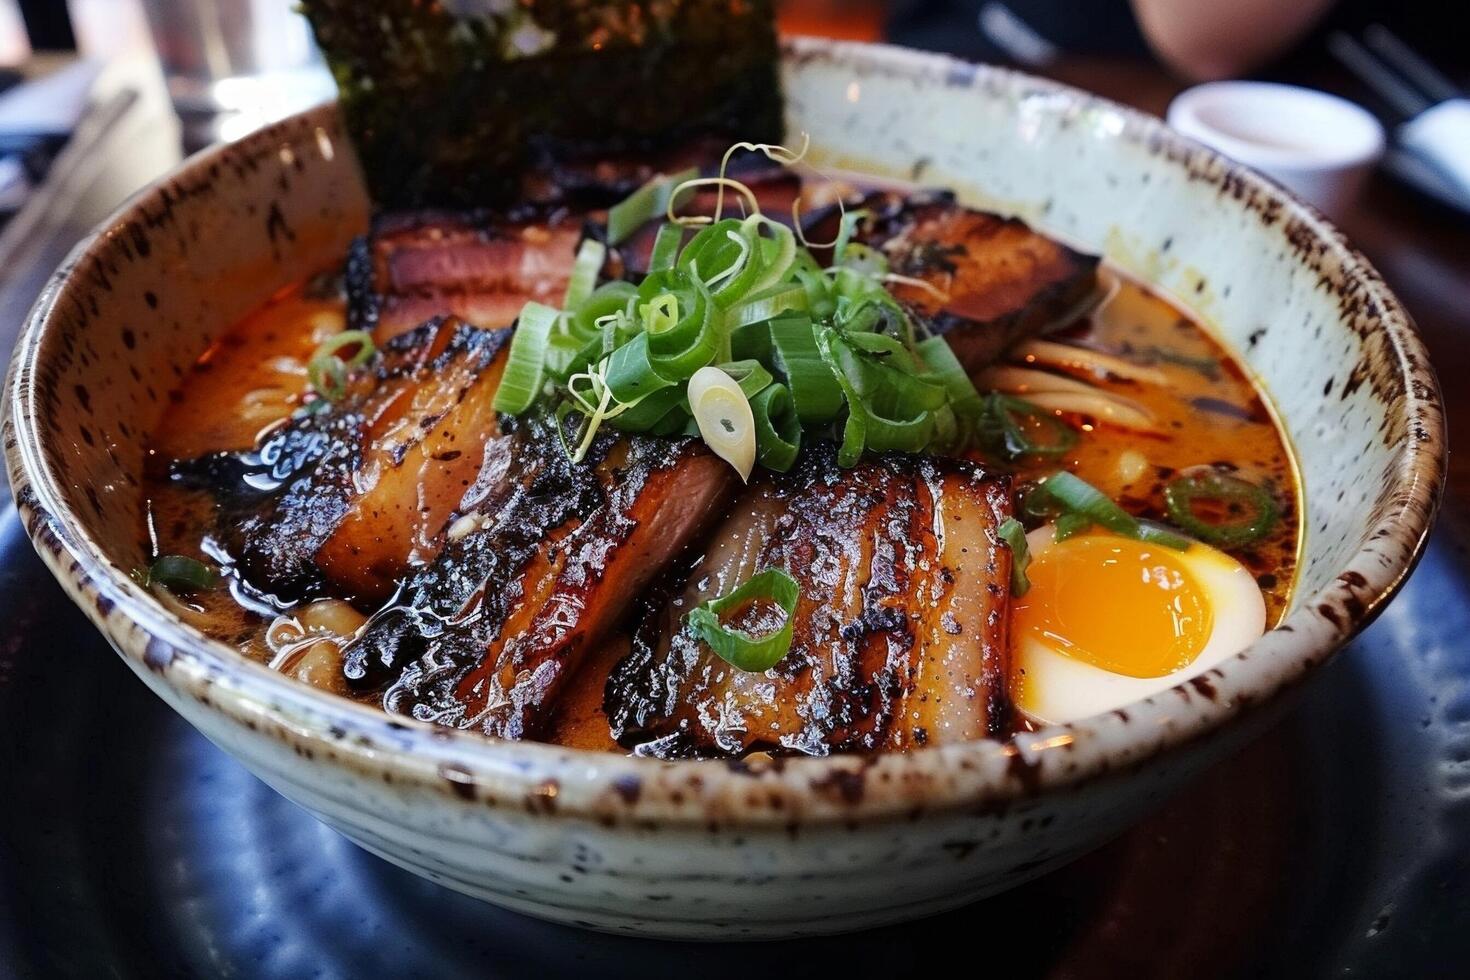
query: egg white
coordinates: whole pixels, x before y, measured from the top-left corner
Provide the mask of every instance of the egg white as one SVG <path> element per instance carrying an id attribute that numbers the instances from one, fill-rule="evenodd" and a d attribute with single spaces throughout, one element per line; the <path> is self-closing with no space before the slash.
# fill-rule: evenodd
<path id="1" fill-rule="evenodd" d="M 1118 674 L 1071 657 L 1038 637 L 1015 635 L 1011 641 L 1012 671 L 1022 671 L 1018 707 L 1034 720 L 1046 723 L 1066 723 L 1110 711 L 1167 690 L 1206 671 L 1239 652 L 1264 633 L 1266 616 L 1265 601 L 1253 576 L 1237 561 L 1212 547 L 1196 542 L 1186 551 L 1175 555 L 1197 582 L 1213 613 L 1211 634 L 1198 656 L 1185 668 L 1159 677 L 1141 678 Z M 1026 542 L 1034 560 L 1056 546 L 1054 526 L 1045 524 L 1029 533 Z"/>

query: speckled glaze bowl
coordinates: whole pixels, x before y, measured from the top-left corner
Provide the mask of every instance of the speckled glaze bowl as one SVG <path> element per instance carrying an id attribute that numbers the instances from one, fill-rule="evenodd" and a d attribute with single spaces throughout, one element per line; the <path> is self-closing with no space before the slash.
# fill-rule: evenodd
<path id="1" fill-rule="evenodd" d="M 17 501 L 38 550 L 79 605 L 157 695 L 267 782 L 367 849 L 451 887 L 527 913 L 606 930 L 695 938 L 769 937 L 853 929 L 929 913 L 999 891 L 1065 862 L 1115 833 L 1194 773 L 1266 727 L 1293 688 L 1376 615 L 1410 571 L 1428 532 L 1442 483 L 1445 437 L 1436 382 L 1410 320 L 1370 266 L 1321 218 L 1264 180 L 1172 133 L 1156 120 L 1036 78 L 888 48 L 792 41 L 784 54 L 790 130 L 810 132 L 814 163 L 954 187 L 970 202 L 1011 212 L 1097 252 L 1195 309 L 1260 378 L 1295 445 L 1304 479 L 1305 521 L 1300 577 L 1286 622 L 1233 660 L 1160 696 L 1084 722 L 1020 736 L 872 758 L 796 759 L 762 767 L 711 762 L 662 762 L 484 739 L 397 718 L 296 684 L 181 623 L 127 576 L 145 557 L 139 488 L 143 436 L 169 406 L 169 392 L 212 337 L 283 284 L 338 257 L 368 217 L 363 188 L 335 110 L 326 106 L 200 156 L 129 203 L 58 271 L 32 313 L 6 382 L 4 442 Z"/>

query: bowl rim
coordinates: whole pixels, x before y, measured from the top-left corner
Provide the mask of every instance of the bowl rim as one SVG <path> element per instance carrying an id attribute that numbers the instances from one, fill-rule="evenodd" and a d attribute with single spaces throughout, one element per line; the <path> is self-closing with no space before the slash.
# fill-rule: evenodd
<path id="1" fill-rule="evenodd" d="M 1423 551 L 1444 482 L 1446 442 L 1438 385 L 1412 321 L 1369 263 L 1321 215 L 1267 179 L 1176 133 L 1155 117 L 1058 83 L 1009 70 L 888 46 L 800 38 L 783 40 L 784 59 L 829 59 L 841 67 L 961 86 L 985 85 L 1066 99 L 1074 108 L 1118 113 L 1134 136 L 1183 165 L 1209 167 L 1215 178 L 1260 199 L 1279 217 L 1296 221 L 1318 252 L 1338 263 L 1388 339 L 1386 351 L 1403 386 L 1401 412 L 1409 438 L 1395 451 L 1391 483 L 1365 541 L 1328 586 L 1311 595 L 1274 631 L 1209 673 L 1110 714 L 1015 736 L 928 748 L 906 754 L 777 759 L 769 763 L 702 760 L 665 761 L 528 742 L 503 741 L 397 716 L 300 684 L 180 621 L 106 558 L 67 499 L 43 451 L 45 440 L 34 383 L 43 339 L 62 299 L 85 284 L 85 270 L 100 259 L 131 216 L 203 173 L 224 155 L 273 156 L 284 140 L 337 120 L 332 102 L 264 128 L 233 144 L 206 149 L 129 199 L 74 250 L 49 281 L 27 318 L 6 379 L 4 433 L 9 472 L 19 511 L 36 548 L 70 595 L 130 663 L 172 706 L 193 699 L 213 716 L 205 733 L 223 742 L 238 725 L 274 740 L 281 751 L 433 798 L 437 805 L 497 808 L 626 826 L 748 827 L 795 834 L 798 826 L 918 817 L 935 811 L 989 813 L 1142 766 L 1205 737 L 1235 717 L 1258 709 L 1298 682 L 1372 621 L 1403 583 Z M 321 778 L 313 789 L 352 809 L 362 800 L 340 798 L 342 783 Z"/>

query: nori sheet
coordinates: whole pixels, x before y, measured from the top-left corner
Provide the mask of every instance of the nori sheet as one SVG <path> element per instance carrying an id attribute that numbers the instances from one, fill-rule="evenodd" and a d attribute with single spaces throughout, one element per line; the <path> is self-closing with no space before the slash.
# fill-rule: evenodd
<path id="1" fill-rule="evenodd" d="M 783 126 L 772 0 L 376 0 L 300 0 L 339 86 L 344 113 L 374 198 L 383 208 L 495 206 L 515 198 L 526 167 L 549 161 L 654 151 L 706 134 L 755 141 L 779 141 Z"/>

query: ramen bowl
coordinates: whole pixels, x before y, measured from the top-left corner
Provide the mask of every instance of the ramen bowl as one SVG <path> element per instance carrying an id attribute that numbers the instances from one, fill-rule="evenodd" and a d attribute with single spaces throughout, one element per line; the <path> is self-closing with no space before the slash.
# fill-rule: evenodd
<path id="1" fill-rule="evenodd" d="M 8 373 L 4 438 L 13 490 L 30 535 L 49 567 L 140 678 L 185 718 L 266 782 L 369 851 L 450 887 L 521 912 L 597 929 L 684 938 L 776 937 L 856 929 L 918 916 L 998 892 L 1064 863 L 1118 832 L 1204 767 L 1267 728 L 1295 690 L 1380 611 L 1411 571 L 1433 519 L 1444 472 L 1445 440 L 1437 383 L 1408 317 L 1371 267 L 1318 214 L 1265 180 L 1170 131 L 1159 121 L 1077 91 L 1016 73 L 886 47 L 790 41 L 782 55 L 790 131 L 810 133 L 813 164 L 955 188 L 966 202 L 1019 215 L 1039 228 L 1093 251 L 1197 313 L 1258 380 L 1297 454 L 1304 503 L 1299 577 L 1283 623 L 1223 665 L 1169 691 L 1105 715 L 1020 735 L 882 756 L 777 759 L 764 762 L 662 761 L 487 738 L 401 718 L 303 686 L 190 627 L 128 576 L 148 558 L 141 489 L 146 433 L 170 407 L 170 393 L 209 341 L 278 288 L 338 258 L 369 217 L 364 188 L 335 106 L 323 106 L 201 155 L 136 197 L 75 251 L 38 299 Z"/>

